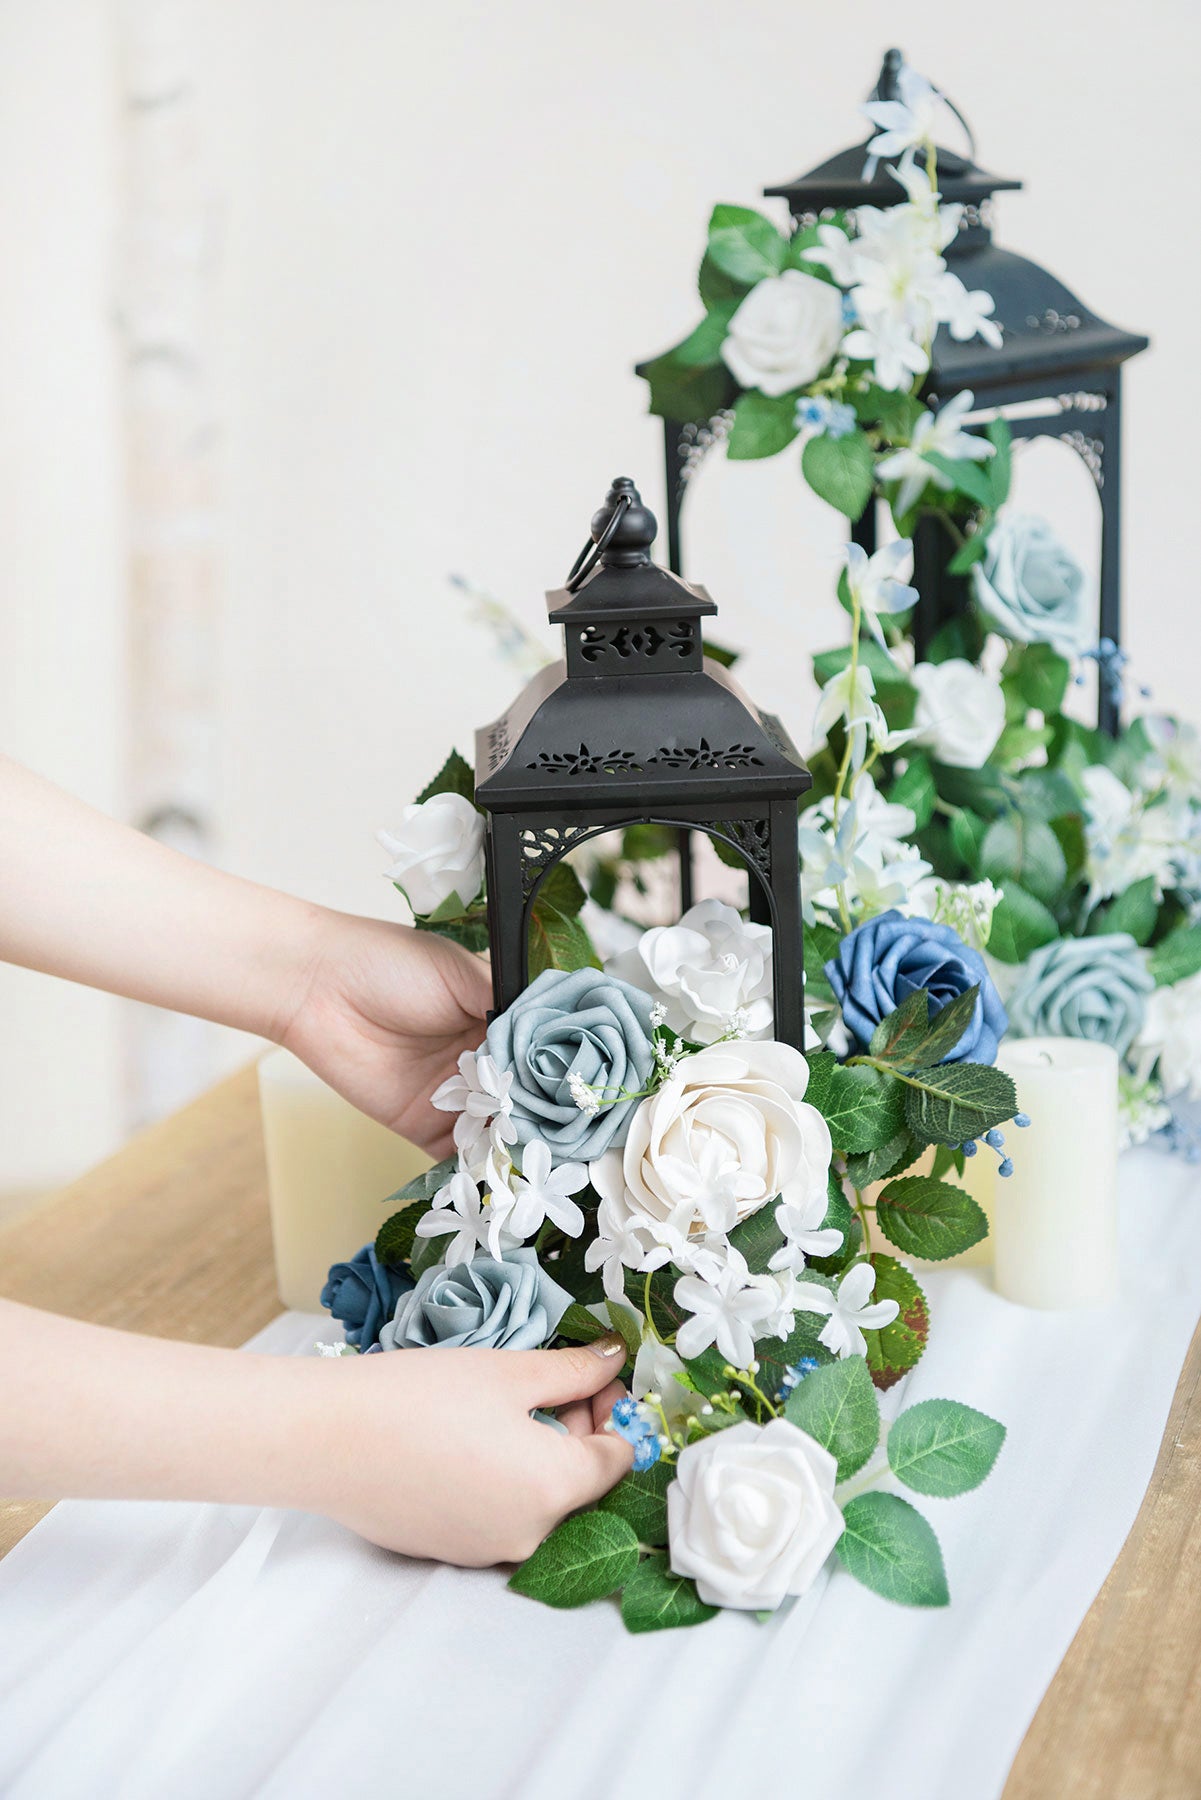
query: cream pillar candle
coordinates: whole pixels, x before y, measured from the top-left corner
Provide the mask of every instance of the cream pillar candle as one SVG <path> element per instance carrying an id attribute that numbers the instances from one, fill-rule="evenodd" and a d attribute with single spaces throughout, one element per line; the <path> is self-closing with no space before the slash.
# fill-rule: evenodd
<path id="1" fill-rule="evenodd" d="M 431 1157 L 349 1105 L 288 1051 L 276 1049 L 263 1056 L 258 1067 L 277 1283 L 284 1306 L 303 1311 L 318 1311 L 320 1292 L 331 1264 L 348 1258 L 374 1237 L 387 1215 L 386 1198 L 431 1164 Z"/>
<path id="2" fill-rule="evenodd" d="M 1019 1110 L 1030 1116 L 1030 1127 L 1013 1133 L 1006 1147 L 1012 1154 L 1014 1175 L 998 1184 L 994 1212 L 994 1280 L 998 1293 L 1021 1304 L 1050 1310 L 1100 1304 L 1115 1297 L 1117 1284 L 1118 1057 L 1111 1047 L 1071 1038 L 1005 1039 L 996 1063 L 1014 1078 Z"/>

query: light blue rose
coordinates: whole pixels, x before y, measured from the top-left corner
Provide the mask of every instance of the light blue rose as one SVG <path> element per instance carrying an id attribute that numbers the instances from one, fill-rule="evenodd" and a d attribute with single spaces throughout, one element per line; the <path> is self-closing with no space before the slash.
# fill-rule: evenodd
<path id="1" fill-rule="evenodd" d="M 858 1050 L 866 1050 L 876 1026 L 897 1009 L 914 990 L 924 989 L 929 993 L 930 1017 L 974 985 L 979 989 L 971 1021 L 945 1060 L 993 1064 L 1007 1025 L 1006 1013 L 981 956 L 963 942 L 951 927 L 921 918 L 906 918 L 894 909 L 878 914 L 844 937 L 836 956 L 825 964 L 825 972 L 841 1008 L 844 1022 Z"/>
<path id="2" fill-rule="evenodd" d="M 972 570 L 976 600 L 998 629 L 1009 639 L 1023 643 L 1044 642 L 1070 658 L 1096 642 L 1096 625 L 1082 569 L 1044 519 L 1022 514 L 1002 518 L 991 532 L 984 558 Z"/>
<path id="3" fill-rule="evenodd" d="M 1127 933 L 1060 939 L 1031 953 L 1010 1000 L 1011 1027 L 1018 1036 L 1070 1036 L 1108 1044 L 1123 1056 L 1143 1024 L 1147 997 L 1155 986 L 1144 954 Z"/>
<path id="4" fill-rule="evenodd" d="M 541 1347 L 553 1334 L 573 1298 L 543 1271 L 532 1248 L 508 1250 L 499 1260 L 482 1255 L 469 1263 L 428 1268 L 396 1307 L 395 1316 L 379 1333 L 383 1350 L 431 1347 L 462 1347 L 532 1349 Z"/>
<path id="5" fill-rule="evenodd" d="M 540 975 L 511 1007 L 488 1025 L 486 1049 L 502 1073 L 512 1072 L 511 1117 L 520 1144 L 539 1137 L 550 1147 L 555 1162 L 597 1160 L 609 1147 L 624 1143 L 637 1097 L 646 1084 L 653 1066 L 650 995 L 625 982 L 591 968 L 572 971 L 547 971 Z M 578 1100 L 592 1095 L 600 1111 L 583 1110 Z"/>

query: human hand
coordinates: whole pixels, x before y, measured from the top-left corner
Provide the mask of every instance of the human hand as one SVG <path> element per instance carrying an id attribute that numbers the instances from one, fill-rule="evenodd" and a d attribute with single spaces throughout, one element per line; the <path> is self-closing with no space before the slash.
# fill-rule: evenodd
<path id="1" fill-rule="evenodd" d="M 440 1158 L 452 1152 L 453 1119 L 431 1107 L 428 1096 L 454 1071 L 460 1053 L 478 1048 L 483 1039 L 492 986 L 485 963 L 438 935 L 378 920 L 331 912 L 320 915 L 313 955 L 307 965 L 298 1000 L 283 1021 L 279 1040 L 356 1107 Z"/>
<path id="2" fill-rule="evenodd" d="M 307 1369 L 321 1384 L 319 1403 L 306 1422 L 312 1439 L 297 1442 L 301 1487 L 283 1502 L 323 1513 L 384 1548 L 474 1568 L 524 1560 L 565 1515 L 602 1497 L 632 1466 L 632 1449 L 602 1426 L 625 1389 L 611 1375 L 625 1353 L 620 1337 L 608 1336 L 588 1345 L 558 1350 L 412 1349 L 354 1358 L 325 1359 Z M 556 1406 L 569 1431 L 566 1436 L 528 1417 L 533 1408 Z"/>

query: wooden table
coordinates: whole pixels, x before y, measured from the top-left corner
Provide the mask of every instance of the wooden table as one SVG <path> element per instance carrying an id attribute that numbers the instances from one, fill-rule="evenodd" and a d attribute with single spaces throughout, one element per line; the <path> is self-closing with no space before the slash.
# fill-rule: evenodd
<path id="1" fill-rule="evenodd" d="M 280 1310 L 273 1277 L 264 1161 L 254 1072 L 248 1068 L 140 1137 L 108 1162 L 0 1231 L 0 1293 L 92 1321 L 197 1341 L 237 1346 L 268 1323 Z M 1129 1539 L 1078 1633 L 1028 1732 L 1005 1788 L 1005 1800 L 1197 1800 L 1201 1793 L 1201 1327 L 1190 1347 L 1153 1477 Z M 44 1505 L 0 1504 L 0 1554 L 5 1553 L 49 1509 Z"/>

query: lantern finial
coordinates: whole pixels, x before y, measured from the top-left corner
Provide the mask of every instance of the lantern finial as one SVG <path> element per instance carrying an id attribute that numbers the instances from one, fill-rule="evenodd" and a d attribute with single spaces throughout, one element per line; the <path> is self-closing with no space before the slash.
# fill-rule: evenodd
<path id="1" fill-rule="evenodd" d="M 899 97 L 899 77 L 905 61 L 903 52 L 898 48 L 890 48 L 885 52 L 879 76 L 871 99 L 883 101 L 896 101 Z"/>
<path id="2" fill-rule="evenodd" d="M 606 567 L 632 567 L 649 561 L 649 552 L 657 534 L 657 520 L 643 502 L 633 479 L 618 476 L 612 483 L 603 506 L 592 518 L 591 535 L 601 554 L 601 560 Z"/>

